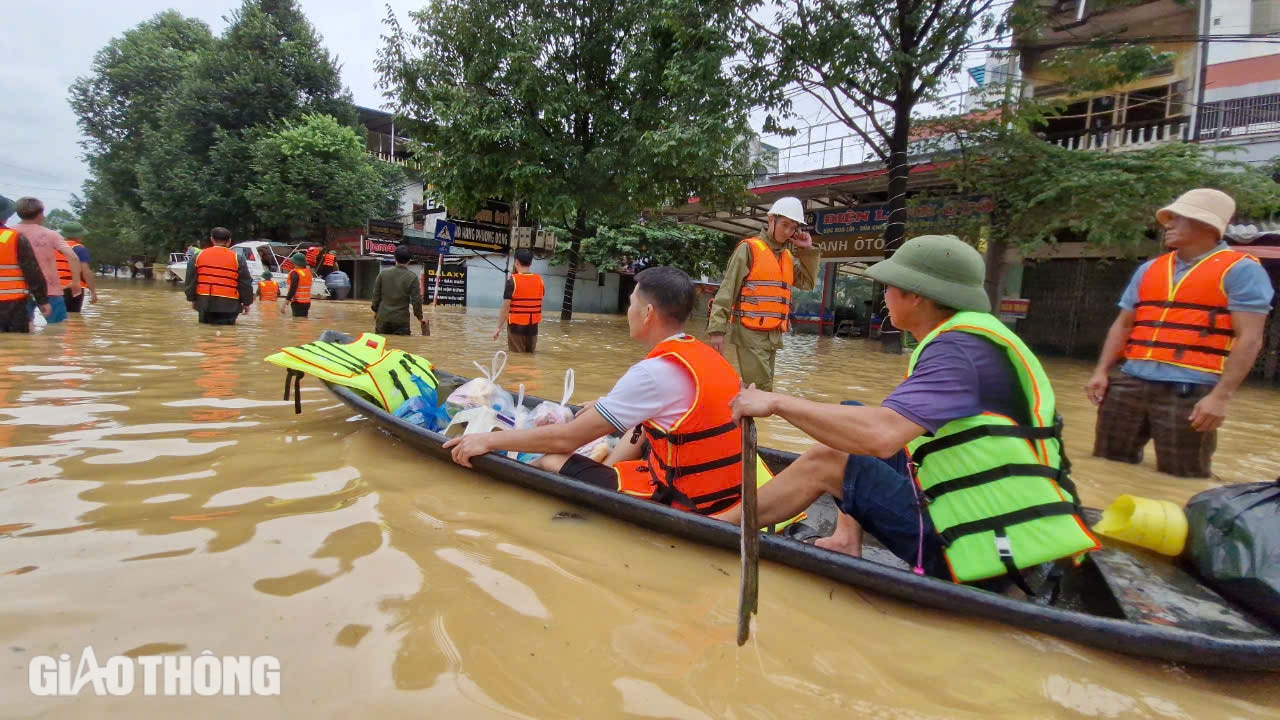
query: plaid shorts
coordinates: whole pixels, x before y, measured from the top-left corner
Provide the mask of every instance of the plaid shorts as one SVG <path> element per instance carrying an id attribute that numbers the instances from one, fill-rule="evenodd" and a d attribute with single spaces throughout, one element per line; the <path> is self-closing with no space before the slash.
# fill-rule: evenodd
<path id="1" fill-rule="evenodd" d="M 1189 417 L 1195 405 L 1213 389 L 1212 385 L 1148 381 L 1122 373 L 1112 377 L 1098 415 L 1093 455 L 1111 460 L 1136 464 L 1142 461 L 1144 448 L 1149 439 L 1154 441 L 1158 471 L 1181 477 L 1211 477 L 1211 460 L 1216 447 L 1217 431 L 1199 432 L 1191 427 Z"/>

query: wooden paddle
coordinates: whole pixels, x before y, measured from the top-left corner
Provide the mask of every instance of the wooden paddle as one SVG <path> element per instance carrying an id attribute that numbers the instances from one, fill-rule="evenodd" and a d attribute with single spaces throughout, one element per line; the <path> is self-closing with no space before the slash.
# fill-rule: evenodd
<path id="1" fill-rule="evenodd" d="M 753 417 L 744 417 L 742 421 L 742 468 L 743 476 L 740 529 L 741 533 L 741 573 L 737 644 L 742 647 L 748 639 L 750 632 L 750 616 L 758 611 L 759 526 L 757 519 L 757 435 Z"/>

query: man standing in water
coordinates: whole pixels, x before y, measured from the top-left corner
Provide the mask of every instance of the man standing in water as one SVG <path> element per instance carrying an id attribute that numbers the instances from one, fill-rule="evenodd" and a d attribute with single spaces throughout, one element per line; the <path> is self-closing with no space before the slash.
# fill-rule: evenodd
<path id="1" fill-rule="evenodd" d="M 1190 190 L 1156 214 L 1164 230 L 1164 245 L 1171 251 L 1138 267 L 1119 303 L 1121 310 L 1108 334 L 1096 370 L 1084 389 L 1091 402 L 1099 407 L 1093 455 L 1127 463 L 1140 463 L 1147 440 L 1154 440 L 1158 471 L 1182 477 L 1210 477 L 1217 428 L 1224 422 L 1228 400 L 1250 372 L 1263 342 L 1263 330 L 1274 293 L 1267 274 L 1252 256 L 1228 248 L 1222 236 L 1236 206 L 1231 197 L 1215 189 Z M 1123 358 L 1125 362 L 1118 375 L 1111 377 L 1109 372 Z"/>
<path id="2" fill-rule="evenodd" d="M 82 287 L 87 289 L 91 295 L 90 300 L 91 304 L 96 304 L 98 300 L 96 288 L 90 263 L 90 255 L 88 250 L 81 242 L 86 232 L 81 224 L 73 221 L 62 226 L 61 233 L 68 245 L 72 248 L 80 262 L 80 279 Z M 81 313 L 85 292 L 73 296 L 70 290 L 71 270 L 69 263 L 64 256 L 60 255 L 57 257 L 60 279 L 63 287 L 64 299 L 68 313 Z"/>
<path id="3" fill-rule="evenodd" d="M 34 251 L 25 237 L 5 224 L 14 211 L 15 205 L 9 198 L 0 195 L 0 332 L 30 333 L 32 317 L 30 306 L 33 302 L 47 319 L 53 310 L 48 302 L 46 281 Z"/>
<path id="4" fill-rule="evenodd" d="M 284 314 L 286 308 L 291 309 L 293 317 L 308 317 L 311 303 L 311 292 L 314 275 L 307 263 L 305 255 L 301 252 L 294 252 L 290 258 L 293 268 L 289 272 L 287 278 L 287 292 L 285 298 L 287 302 L 280 307 L 280 314 Z"/>
<path id="5" fill-rule="evenodd" d="M 371 307 L 375 314 L 375 332 L 380 335 L 410 335 L 410 307 L 418 321 L 423 335 L 427 335 L 422 308 L 422 297 L 419 276 L 407 267 L 412 257 L 408 246 L 398 246 L 395 251 L 396 265 L 380 273 L 375 282 Z"/>
<path id="6" fill-rule="evenodd" d="M 533 252 L 527 248 L 520 248 L 513 255 L 515 270 L 505 283 L 504 300 L 499 317 L 498 326 L 493 335 L 494 340 L 498 339 L 503 327 L 507 325 L 508 351 L 520 353 L 533 353 L 536 349 L 544 292 L 544 285 L 541 276 L 530 272 L 533 259 Z"/>
<path id="7" fill-rule="evenodd" d="M 799 198 L 783 197 L 776 201 L 769 210 L 766 231 L 759 237 L 747 238 L 740 243 L 729 260 L 720 288 L 713 300 L 708 321 L 708 344 L 723 354 L 725 342 L 734 345 L 743 382 L 764 390 L 773 390 L 775 353 L 783 346 L 782 333 L 788 329 L 791 289 L 810 290 L 815 286 L 820 255 L 808 233 L 800 229 L 805 222 L 803 206 Z"/>
<path id="8" fill-rule="evenodd" d="M 247 312 L 254 299 L 253 280 L 244 257 L 230 249 L 231 233 L 226 228 L 216 227 L 210 231 L 211 246 L 189 260 L 186 273 L 185 286 L 186 297 L 198 313 L 200 323 L 216 325 L 234 325 L 239 314 Z"/>
<path id="9" fill-rule="evenodd" d="M 45 210 L 43 203 L 34 197 L 23 197 L 16 202 L 16 210 L 20 221 L 13 229 L 26 237 L 35 254 L 45 278 L 49 294 L 48 301 L 52 311 L 46 316 L 49 324 L 59 323 L 67 318 L 66 304 L 62 294 L 62 285 L 58 268 L 58 257 L 64 257 L 71 271 L 67 289 L 73 297 L 82 294 L 79 259 L 60 234 L 44 226 Z"/>

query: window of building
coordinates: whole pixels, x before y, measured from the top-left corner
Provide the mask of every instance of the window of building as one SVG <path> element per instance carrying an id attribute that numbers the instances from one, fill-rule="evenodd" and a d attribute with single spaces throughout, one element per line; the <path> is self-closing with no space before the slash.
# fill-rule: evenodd
<path id="1" fill-rule="evenodd" d="M 1255 34 L 1273 34 L 1280 33 L 1280 0 L 1251 0 L 1251 12 L 1250 33 Z"/>

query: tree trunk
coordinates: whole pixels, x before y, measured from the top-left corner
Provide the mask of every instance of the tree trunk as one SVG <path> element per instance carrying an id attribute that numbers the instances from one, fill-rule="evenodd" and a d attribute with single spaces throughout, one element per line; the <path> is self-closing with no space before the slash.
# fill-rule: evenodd
<path id="1" fill-rule="evenodd" d="M 565 280 L 561 316 L 561 322 L 568 323 L 572 318 L 573 300 L 576 277 L 579 266 L 581 242 L 587 233 L 585 211 L 579 210 L 576 219 L 575 225 L 571 230 L 571 239 L 568 268 Z"/>
<path id="2" fill-rule="evenodd" d="M 890 257 L 905 240 L 907 216 L 906 209 L 906 197 L 910 167 L 908 156 L 910 137 L 910 115 L 913 103 L 905 102 L 900 91 L 898 104 L 895 108 L 894 128 L 889 139 L 888 192 L 889 217 L 885 233 L 885 257 Z"/>
<path id="3" fill-rule="evenodd" d="M 1005 267 L 1004 259 L 1008 246 L 1007 241 L 1001 240 L 989 240 L 987 244 L 986 265 L 985 290 L 990 301 L 993 313 L 997 312 L 1001 295 L 1000 290 L 1002 277 Z"/>

